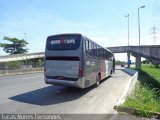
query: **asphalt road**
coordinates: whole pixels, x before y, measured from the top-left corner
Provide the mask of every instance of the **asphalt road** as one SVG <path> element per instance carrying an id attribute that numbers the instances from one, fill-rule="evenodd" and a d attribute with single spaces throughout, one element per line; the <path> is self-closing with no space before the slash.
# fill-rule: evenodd
<path id="1" fill-rule="evenodd" d="M 57 114 L 55 113 L 66 114 L 115 114 L 116 112 L 113 108 L 114 105 L 120 97 L 121 96 L 130 77 L 130 76 L 120 70 L 116 70 L 116 74 L 102 82 L 99 87 L 92 87 L 85 89 L 70 88 L 61 86 L 47 85 L 45 84 L 43 79 L 44 79 L 43 73 L 29 74 L 23 75 L 19 75 L 0 77 L 0 113 L 28 113 L 26 114 L 34 113 Z"/>

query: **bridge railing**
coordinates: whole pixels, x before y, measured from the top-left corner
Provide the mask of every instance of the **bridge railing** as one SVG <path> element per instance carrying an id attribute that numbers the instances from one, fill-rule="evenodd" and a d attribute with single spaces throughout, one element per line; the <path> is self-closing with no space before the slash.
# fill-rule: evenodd
<path id="1" fill-rule="evenodd" d="M 44 57 L 44 52 L 38 52 L 40 53 L 36 53 L 22 54 L 18 54 L 12 55 L 0 56 L 0 63 L 12 61 L 23 60 L 32 59 L 36 58 L 40 58 Z"/>
<path id="2" fill-rule="evenodd" d="M 0 56 L 0 59 L 11 58 L 17 57 L 21 57 L 24 56 L 22 57 L 29 56 L 37 56 L 41 55 L 39 56 L 44 55 L 44 52 L 40 52 L 38 53 L 31 53 L 21 54 L 7 55 Z"/>
<path id="3" fill-rule="evenodd" d="M 149 46 L 151 47 L 143 46 L 138 47 L 140 46 L 131 46 L 130 48 L 130 52 L 135 52 L 133 53 L 139 54 L 143 57 L 149 58 L 153 59 L 151 58 L 155 59 L 159 59 L 160 61 L 160 47 L 158 46 Z"/>
<path id="4" fill-rule="evenodd" d="M 120 46 L 118 47 L 108 47 L 107 49 L 111 50 L 113 53 L 125 53 L 126 52 L 131 48 L 127 46 Z"/>
<path id="5" fill-rule="evenodd" d="M 110 49 L 112 52 L 117 53 L 124 53 L 128 51 L 128 49 L 131 53 L 135 53 L 131 55 L 135 55 L 135 56 L 139 54 L 143 57 L 151 59 L 158 60 L 160 61 L 160 45 L 144 45 L 142 46 L 128 46 L 130 47 L 126 46 L 112 47 L 107 48 Z"/>

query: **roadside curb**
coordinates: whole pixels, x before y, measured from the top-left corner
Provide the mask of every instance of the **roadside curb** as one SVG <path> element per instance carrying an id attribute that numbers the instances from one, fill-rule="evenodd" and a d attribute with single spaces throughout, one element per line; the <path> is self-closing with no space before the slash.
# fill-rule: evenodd
<path id="1" fill-rule="evenodd" d="M 126 67 L 123 71 L 128 74 L 132 76 L 128 82 L 126 86 L 125 90 L 124 90 L 122 95 L 118 101 L 114 106 L 114 109 L 118 111 L 116 112 L 124 112 L 135 115 L 142 116 L 146 114 L 153 116 L 151 119 L 157 120 L 155 119 L 160 119 L 160 113 L 157 112 L 145 111 L 134 108 L 123 106 L 123 104 L 125 101 L 127 96 L 133 95 L 131 94 L 134 92 L 135 84 L 137 80 L 138 76 L 138 72 L 137 71 L 134 73 L 135 70 L 127 68 Z"/>
<path id="2" fill-rule="evenodd" d="M 160 113 L 156 112 L 145 111 L 133 108 L 122 106 L 114 106 L 114 110 L 115 109 L 119 112 L 124 112 L 135 115 L 142 116 L 142 114 L 146 114 L 154 116 L 152 118 L 156 119 L 160 119 Z"/>
<path id="3" fill-rule="evenodd" d="M 120 106 L 124 103 L 127 96 L 133 94 L 133 93 L 135 86 L 138 76 L 138 72 L 132 69 L 127 68 L 126 67 L 123 71 L 128 74 L 132 76 L 129 80 L 124 90 L 122 95 L 118 101 L 114 106 Z"/>
<path id="4" fill-rule="evenodd" d="M 118 112 L 122 112 L 131 113 L 131 114 L 135 112 L 128 112 L 128 108 L 127 110 L 122 108 L 125 108 L 123 107 L 122 106 L 125 101 L 127 96 L 132 94 L 135 88 L 135 86 L 138 76 L 138 72 L 132 69 L 126 68 L 122 71 L 124 72 L 131 76 L 132 76 L 129 80 L 123 92 L 123 93 L 118 101 L 114 106 L 114 109 L 118 111 Z M 130 111 L 132 111 L 131 108 Z"/>

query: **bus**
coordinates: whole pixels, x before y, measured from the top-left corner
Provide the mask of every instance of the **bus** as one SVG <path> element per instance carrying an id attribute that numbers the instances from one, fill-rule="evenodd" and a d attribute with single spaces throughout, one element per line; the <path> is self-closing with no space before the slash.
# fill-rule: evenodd
<path id="1" fill-rule="evenodd" d="M 46 42 L 45 53 L 45 57 L 44 80 L 46 84 L 51 84 L 63 86 L 71 86 L 81 88 L 86 88 L 91 86 L 94 85 L 98 86 L 103 79 L 109 76 L 114 72 L 115 68 L 115 61 L 114 54 L 110 51 L 109 50 L 102 47 L 95 42 L 91 40 L 83 35 L 78 33 L 69 33 L 67 34 L 61 34 L 48 36 Z"/>

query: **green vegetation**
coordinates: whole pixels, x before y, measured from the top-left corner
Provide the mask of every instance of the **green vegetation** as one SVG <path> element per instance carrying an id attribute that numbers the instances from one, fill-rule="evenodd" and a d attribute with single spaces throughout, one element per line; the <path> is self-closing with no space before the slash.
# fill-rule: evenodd
<path id="1" fill-rule="evenodd" d="M 7 63 L 6 62 L 7 69 L 21 69 L 19 68 L 23 65 L 23 61 L 12 61 Z"/>
<path id="2" fill-rule="evenodd" d="M 142 63 L 143 64 L 151 64 L 155 66 L 157 69 L 158 67 L 159 69 L 160 65 L 159 61 L 153 61 L 146 59 L 147 60 L 143 60 Z"/>
<path id="3" fill-rule="evenodd" d="M 28 51 L 29 50 L 25 48 L 28 43 L 29 42 L 27 42 L 23 39 L 11 38 L 4 36 L 3 40 L 5 40 L 11 43 L 0 43 L 0 48 L 1 46 L 6 53 L 14 54 L 18 54 L 27 53 Z"/>
<path id="4" fill-rule="evenodd" d="M 151 60 L 145 59 L 147 60 L 143 60 L 142 63 L 143 64 L 147 64 L 151 63 Z"/>
<path id="5" fill-rule="evenodd" d="M 149 112 L 160 112 L 160 69 L 155 67 L 151 65 L 143 65 L 141 71 L 139 71 L 138 84 L 137 82 L 135 92 L 133 96 L 127 98 L 126 103 L 125 101 L 124 106 L 129 107 L 130 107 L 144 111 L 140 114 L 140 115 L 149 117 L 153 115 Z"/>
<path id="6" fill-rule="evenodd" d="M 116 66 L 117 65 L 126 64 L 126 62 L 122 61 L 115 61 Z"/>
<path id="7" fill-rule="evenodd" d="M 147 83 L 145 84 L 151 84 L 154 86 L 152 87 L 159 88 L 160 88 L 160 68 L 156 68 L 155 66 L 151 65 L 144 65 L 143 64 L 142 69 L 139 73 L 139 79 L 143 84 Z"/>

